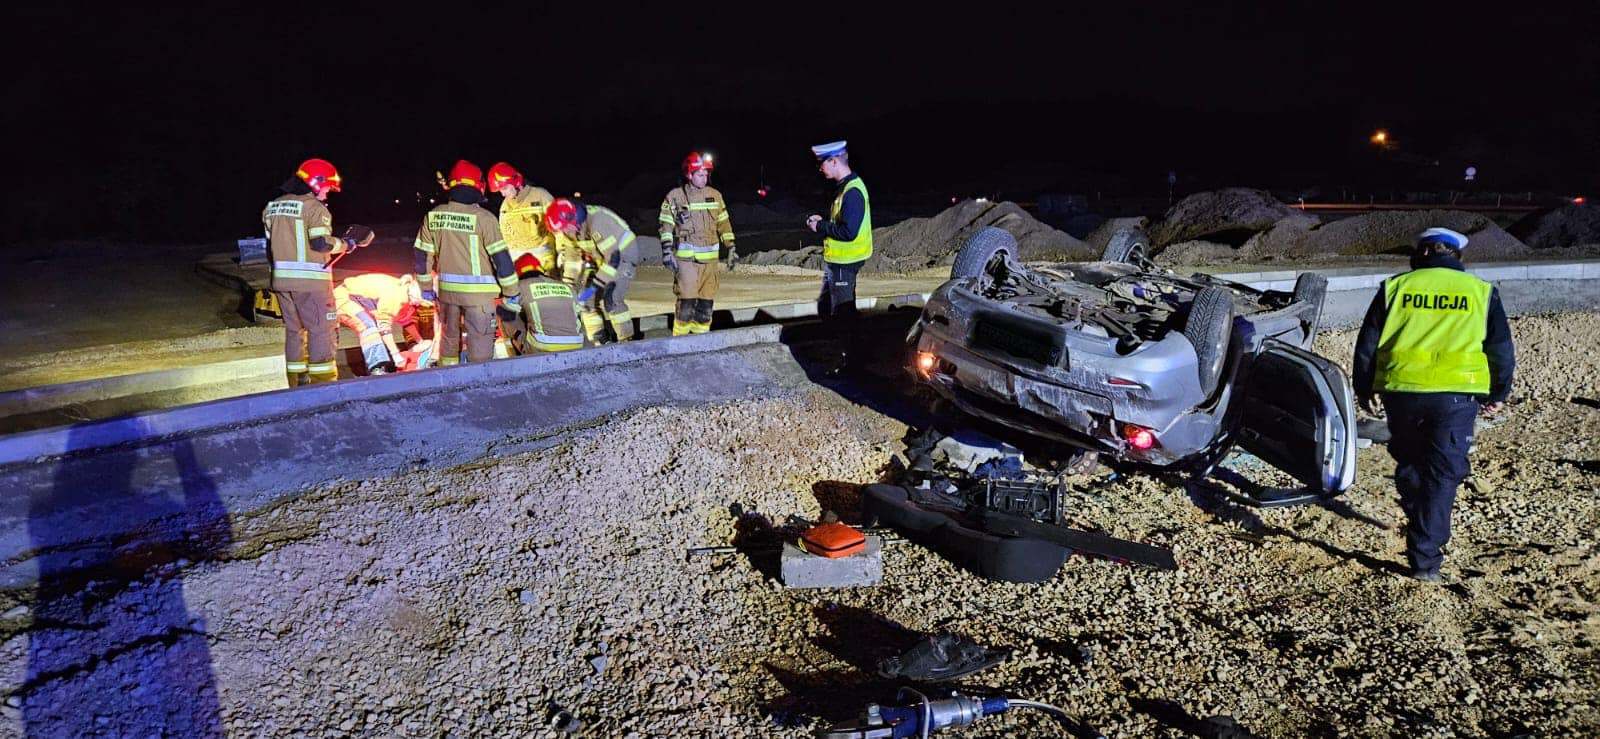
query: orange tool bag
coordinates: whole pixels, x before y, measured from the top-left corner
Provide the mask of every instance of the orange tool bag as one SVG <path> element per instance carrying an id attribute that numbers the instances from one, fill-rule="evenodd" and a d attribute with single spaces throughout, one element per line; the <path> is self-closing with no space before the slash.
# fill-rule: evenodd
<path id="1" fill-rule="evenodd" d="M 857 554 L 865 550 L 866 538 L 862 532 L 842 523 L 827 523 L 810 528 L 801 535 L 801 545 L 808 553 L 828 558 L 842 558 Z"/>

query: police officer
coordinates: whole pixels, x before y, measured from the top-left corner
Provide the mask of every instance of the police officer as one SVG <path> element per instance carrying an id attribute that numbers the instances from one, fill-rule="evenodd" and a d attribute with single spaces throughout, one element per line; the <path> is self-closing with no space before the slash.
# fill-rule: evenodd
<path id="1" fill-rule="evenodd" d="M 818 303 L 818 313 L 831 323 L 856 315 L 856 282 L 859 271 L 872 254 L 872 225 L 869 196 L 864 181 L 850 169 L 845 140 L 811 147 L 822 176 L 839 184 L 827 218 L 815 213 L 805 223 L 809 229 L 823 235 L 824 276 Z M 842 366 L 850 362 L 850 352 L 845 349 Z"/>
<path id="2" fill-rule="evenodd" d="M 1468 452 L 1477 415 L 1498 413 L 1510 391 L 1515 363 L 1510 329 L 1496 288 L 1465 272 L 1459 256 L 1469 240 L 1464 235 L 1446 228 L 1430 228 L 1418 236 L 1409 271 L 1386 280 L 1367 311 L 1356 343 L 1353 378 L 1362 407 L 1372 413 L 1374 394 L 1381 394 L 1391 434 L 1388 450 L 1396 461 L 1395 481 L 1406 518 L 1406 553 L 1413 578 L 1428 582 L 1438 581 L 1457 488 L 1469 473 Z"/>

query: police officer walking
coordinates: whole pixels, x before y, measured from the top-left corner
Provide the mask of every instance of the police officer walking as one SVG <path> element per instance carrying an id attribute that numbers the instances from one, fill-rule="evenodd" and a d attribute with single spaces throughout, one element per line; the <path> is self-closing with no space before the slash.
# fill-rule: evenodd
<path id="1" fill-rule="evenodd" d="M 856 283 L 858 273 L 872 254 L 873 243 L 870 201 L 865 184 L 850 168 L 845 140 L 811 147 L 820 171 L 826 178 L 840 184 L 826 219 L 818 214 L 811 215 L 806 222 L 808 228 L 823 235 L 825 269 L 818 304 L 818 314 L 831 322 L 856 315 Z M 844 355 L 845 365 L 850 362 L 849 351 Z"/>
<path id="2" fill-rule="evenodd" d="M 1356 343 L 1353 379 L 1362 407 L 1372 412 L 1374 394 L 1381 394 L 1391 434 L 1389 452 L 1396 461 L 1395 482 L 1406 517 L 1406 554 L 1414 579 L 1438 582 L 1443 548 L 1450 536 L 1451 514 L 1458 486 L 1469 474 L 1468 452 L 1477 415 L 1498 413 L 1510 391 L 1515 365 L 1512 337 L 1497 289 L 1465 271 L 1459 256 L 1469 240 L 1463 234 L 1444 228 L 1430 228 L 1419 235 L 1411 261 L 1412 270 L 1386 280 L 1368 309 Z"/>

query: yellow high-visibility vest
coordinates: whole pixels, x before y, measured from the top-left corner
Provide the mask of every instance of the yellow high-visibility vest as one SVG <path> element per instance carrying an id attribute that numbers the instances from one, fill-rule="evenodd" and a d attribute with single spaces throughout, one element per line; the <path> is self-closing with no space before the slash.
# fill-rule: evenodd
<path id="1" fill-rule="evenodd" d="M 841 211 L 844 197 L 852 189 L 860 191 L 864 204 L 864 210 L 862 222 L 859 230 L 853 239 L 844 242 L 825 236 L 823 254 L 825 262 L 836 264 L 850 264 L 865 261 L 871 257 L 873 244 L 870 202 L 866 188 L 861 178 L 855 177 L 842 188 L 833 202 L 830 212 L 830 220 L 837 220 Z"/>
<path id="2" fill-rule="evenodd" d="M 1425 268 L 1398 275 L 1384 282 L 1387 315 L 1377 348 L 1374 386 L 1382 392 L 1454 392 L 1486 395 L 1491 391 L 1488 358 L 1481 348 L 1485 338 L 1492 285 L 1468 273 L 1448 268 Z"/>

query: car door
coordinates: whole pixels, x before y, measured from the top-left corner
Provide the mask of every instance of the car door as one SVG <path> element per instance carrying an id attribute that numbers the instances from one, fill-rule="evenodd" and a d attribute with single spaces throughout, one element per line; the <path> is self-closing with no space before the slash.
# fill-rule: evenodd
<path id="1" fill-rule="evenodd" d="M 1279 340 L 1267 340 L 1249 367 L 1248 374 L 1236 383 L 1238 418 L 1235 438 L 1240 447 L 1295 477 L 1313 491 L 1331 494 L 1342 492 L 1354 483 L 1356 471 L 1356 418 L 1352 386 L 1344 370 L 1325 358 Z"/>

